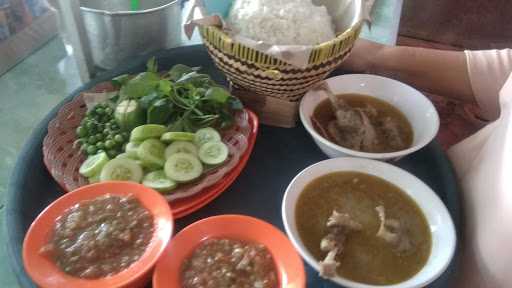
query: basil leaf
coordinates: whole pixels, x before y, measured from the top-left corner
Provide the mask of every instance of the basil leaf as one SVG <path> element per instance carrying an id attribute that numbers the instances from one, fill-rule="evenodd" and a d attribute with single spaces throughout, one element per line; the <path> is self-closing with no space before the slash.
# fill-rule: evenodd
<path id="1" fill-rule="evenodd" d="M 153 102 L 154 102 L 161 97 L 160 96 L 157 92 L 154 91 L 149 94 L 140 98 L 139 103 L 141 107 L 142 108 L 146 110 L 149 109 Z"/>
<path id="2" fill-rule="evenodd" d="M 207 91 L 205 95 L 205 98 L 212 101 L 222 104 L 226 103 L 231 96 L 231 95 L 226 89 L 219 87 L 212 87 L 207 90 Z"/>
<path id="3" fill-rule="evenodd" d="M 172 111 L 171 106 L 168 99 L 161 99 L 153 103 L 148 110 L 147 115 L 147 120 L 148 124 L 165 124 L 168 122 L 172 115 Z"/>
<path id="4" fill-rule="evenodd" d="M 209 84 L 210 80 L 209 76 L 205 74 L 200 74 L 194 71 L 187 74 L 183 75 L 180 79 L 176 81 L 176 83 L 185 84 L 190 84 L 196 87 L 202 87 Z"/>
<path id="5" fill-rule="evenodd" d="M 168 80 L 162 79 L 164 80 L 160 80 L 159 85 L 159 90 L 165 95 L 170 95 L 172 88 L 172 82 Z"/>
<path id="6" fill-rule="evenodd" d="M 159 75 L 155 73 L 149 72 L 143 72 L 138 75 L 134 78 L 128 81 L 121 89 L 120 94 L 123 99 L 137 99 L 147 95 L 155 91 L 160 79 Z"/>
<path id="7" fill-rule="evenodd" d="M 130 79 L 130 75 L 126 74 L 123 74 L 116 77 L 111 80 L 112 85 L 116 87 L 116 88 L 120 88 L 127 83 Z"/>
<path id="8" fill-rule="evenodd" d="M 192 68 L 188 66 L 181 64 L 177 64 L 172 67 L 168 73 L 170 80 L 174 81 L 175 82 L 181 78 L 185 75 L 195 71 L 197 71 L 201 68 L 195 67 L 197 68 Z"/>

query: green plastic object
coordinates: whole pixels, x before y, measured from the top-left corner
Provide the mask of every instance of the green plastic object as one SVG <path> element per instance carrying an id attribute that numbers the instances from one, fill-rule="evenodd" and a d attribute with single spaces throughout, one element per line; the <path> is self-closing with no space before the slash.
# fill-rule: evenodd
<path id="1" fill-rule="evenodd" d="M 140 1 L 138 0 L 131 0 L 131 9 L 132 11 L 136 11 L 139 10 L 140 6 Z"/>

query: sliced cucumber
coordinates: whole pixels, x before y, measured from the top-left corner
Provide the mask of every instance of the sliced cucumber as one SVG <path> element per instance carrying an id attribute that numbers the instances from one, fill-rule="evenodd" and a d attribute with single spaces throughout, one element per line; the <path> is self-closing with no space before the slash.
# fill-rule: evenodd
<path id="1" fill-rule="evenodd" d="M 173 154 L 178 153 L 186 153 L 194 155 L 198 155 L 198 149 L 193 143 L 185 141 L 175 141 L 168 146 L 165 151 L 165 157 L 166 159 Z"/>
<path id="2" fill-rule="evenodd" d="M 166 147 L 163 143 L 158 140 L 154 139 L 148 139 L 141 144 L 137 150 L 139 159 L 142 161 L 143 165 L 150 168 L 155 167 L 163 167 L 165 163 L 165 151 Z"/>
<path id="3" fill-rule="evenodd" d="M 154 124 L 148 124 L 140 126 L 139 126 L 133 129 L 130 136 L 130 140 L 131 142 L 135 141 L 139 141 L 139 142 L 152 138 L 160 138 L 167 130 L 166 126 Z"/>
<path id="4" fill-rule="evenodd" d="M 201 176 L 203 171 L 203 167 L 199 159 L 195 156 L 190 154 L 184 153 L 177 153 L 170 156 L 166 161 L 164 170 L 167 177 L 177 182 L 189 182 L 196 179 Z"/>
<path id="5" fill-rule="evenodd" d="M 105 164 L 110 160 L 106 153 L 104 152 L 98 154 L 90 156 L 84 161 L 79 170 L 79 173 L 85 177 L 91 177 L 95 175 L 100 173 Z"/>
<path id="6" fill-rule="evenodd" d="M 128 154 L 130 158 L 138 158 L 138 149 L 140 145 L 141 144 L 139 144 L 135 142 L 130 142 L 126 145 L 125 150 L 126 154 Z"/>
<path id="7" fill-rule="evenodd" d="M 117 159 L 110 160 L 103 168 L 100 175 L 100 181 L 124 181 L 141 182 L 143 175 L 143 171 L 140 165 L 138 165 L 136 161 L 131 159 L 115 158 Z"/>
<path id="8" fill-rule="evenodd" d="M 163 167 L 158 165 L 152 164 L 143 163 L 141 160 L 135 160 L 138 165 L 142 167 L 144 175 L 145 174 L 158 170 L 161 170 L 162 168 Z"/>
<path id="9" fill-rule="evenodd" d="M 133 154 L 126 153 L 122 153 L 115 157 L 117 158 L 121 158 L 134 160 L 138 160 L 138 156 L 137 155 L 133 156 Z"/>
<path id="10" fill-rule="evenodd" d="M 195 135 L 194 133 L 182 132 L 167 132 L 161 136 L 161 141 L 165 142 L 166 143 L 170 143 L 174 141 L 194 141 Z"/>
<path id="11" fill-rule="evenodd" d="M 220 142 L 208 142 L 203 144 L 199 150 L 198 156 L 201 161 L 206 164 L 211 165 L 217 165 L 223 163 L 228 157 L 229 152 L 227 147 L 224 143 Z"/>
<path id="12" fill-rule="evenodd" d="M 142 184 L 150 188 L 162 193 L 167 193 L 176 188 L 178 184 L 174 181 L 168 178 L 163 170 L 159 170 L 150 173 L 146 175 L 143 179 Z"/>
<path id="13" fill-rule="evenodd" d="M 136 127 L 145 123 L 145 113 L 136 100 L 124 100 L 117 106 L 114 114 L 116 121 L 124 131 L 130 131 Z"/>
<path id="14" fill-rule="evenodd" d="M 203 128 L 198 130 L 195 134 L 195 138 L 194 141 L 197 146 L 200 147 L 204 144 L 208 142 L 217 142 L 221 141 L 221 135 L 214 129 L 210 127 L 206 127 L 208 128 Z"/>
<path id="15" fill-rule="evenodd" d="M 89 185 L 90 184 L 92 184 L 100 182 L 100 175 L 99 173 L 93 176 L 88 178 Z"/>

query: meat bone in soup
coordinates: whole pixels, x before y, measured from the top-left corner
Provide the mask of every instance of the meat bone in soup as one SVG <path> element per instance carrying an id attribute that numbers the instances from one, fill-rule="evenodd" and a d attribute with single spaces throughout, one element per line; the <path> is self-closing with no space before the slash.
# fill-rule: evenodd
<path id="1" fill-rule="evenodd" d="M 414 276 L 427 263 L 431 250 L 431 234 L 426 218 L 416 203 L 396 186 L 384 180 L 374 176 L 357 172 L 336 172 L 319 177 L 307 185 L 299 197 L 296 207 L 296 224 L 301 239 L 307 249 L 320 263 L 320 275 L 327 278 L 339 276 L 358 282 L 374 285 L 389 285 L 402 282 Z"/>
<path id="2" fill-rule="evenodd" d="M 325 138 L 343 147 L 359 151 L 373 153 L 384 153 L 400 151 L 411 147 L 413 139 L 413 131 L 411 125 L 403 113 L 391 105 L 374 97 L 358 94 L 348 94 L 334 95 L 329 89 L 326 84 L 321 84 L 316 89 L 324 92 L 329 95 L 329 98 L 320 103 L 315 109 L 311 119 L 315 130 Z"/>

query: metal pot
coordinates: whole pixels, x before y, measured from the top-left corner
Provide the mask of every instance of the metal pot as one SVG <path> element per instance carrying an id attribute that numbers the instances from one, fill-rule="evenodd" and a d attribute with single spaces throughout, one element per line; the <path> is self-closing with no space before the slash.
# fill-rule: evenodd
<path id="1" fill-rule="evenodd" d="M 180 0 L 140 0 L 141 9 L 131 12 L 130 1 L 126 0 L 80 0 L 80 8 L 94 63 L 98 66 L 107 69 L 112 69 L 124 61 L 138 55 L 149 53 L 154 51 L 178 46 L 181 41 L 181 23 L 182 17 Z"/>

